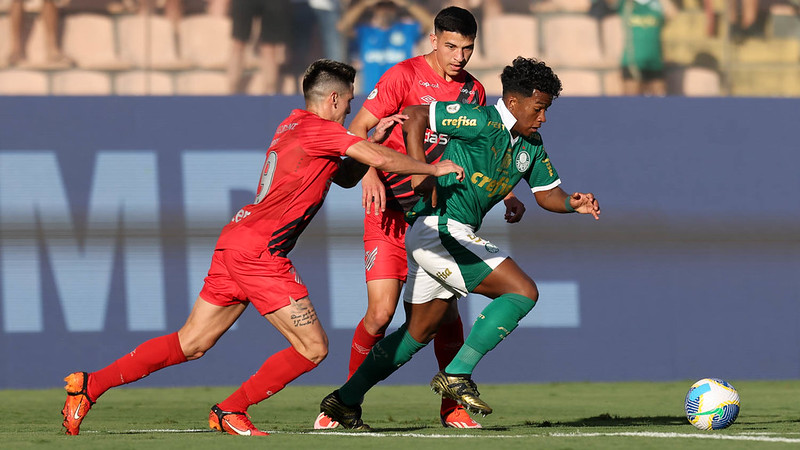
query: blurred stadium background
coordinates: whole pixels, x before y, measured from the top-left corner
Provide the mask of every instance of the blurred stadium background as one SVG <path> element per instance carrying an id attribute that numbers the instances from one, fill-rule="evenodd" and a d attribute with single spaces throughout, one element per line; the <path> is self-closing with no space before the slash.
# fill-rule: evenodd
<path id="1" fill-rule="evenodd" d="M 535 13 L 508 12 L 481 23 L 480 49 L 468 68 L 486 84 L 492 102 L 499 93 L 499 69 L 518 54 L 540 57 L 554 66 L 566 87 L 552 108 L 541 134 L 567 190 L 594 191 L 602 203 L 601 221 L 543 213 L 520 185 L 516 193 L 529 205 L 524 223 L 506 226 L 499 211 L 486 222 L 482 234 L 510 252 L 538 282 L 543 298 L 523 324 L 479 366 L 476 376 L 481 382 L 680 380 L 714 376 L 731 380 L 800 378 L 800 182 L 796 132 L 800 101 L 800 38 L 796 16 L 769 13 L 764 20 L 764 37 L 735 42 L 725 34 L 704 37 L 702 4 L 687 0 L 664 34 L 670 97 L 620 97 L 618 17 L 612 14 L 600 21 L 587 15 L 589 4 L 557 0 L 555 10 Z M 75 4 L 63 6 L 63 50 L 77 61 L 75 67 L 57 68 L 37 63 L 41 24 L 28 15 L 28 67 L 0 67 L 0 210 L 0 389 L 54 387 L 72 370 L 96 370 L 148 338 L 179 328 L 200 288 L 217 232 L 242 205 L 251 202 L 267 144 L 279 120 L 303 103 L 299 95 L 226 96 L 225 62 L 230 36 L 229 18 L 187 9 L 176 34 L 163 16 L 76 9 Z M 335 384 L 345 377 L 352 330 L 365 309 L 359 190 L 333 188 L 324 207 L 292 255 L 329 334 L 332 352 L 321 368 L 300 378 L 300 384 Z M 250 310 L 204 359 L 156 374 L 137 384 L 155 386 L 237 384 L 260 366 L 262 358 L 287 344 L 259 315 Z M 388 382 L 427 383 L 436 365 L 427 349 Z M 471 297 L 460 307 L 467 327 L 484 303 Z M 9 32 L 0 5 L 0 37 Z M 714 2 L 716 14 L 724 15 L 724 3 Z M 1 38 L 0 61 L 7 52 Z M 520 35 L 502 33 L 518 27 Z"/>
<path id="2" fill-rule="evenodd" d="M 64 52 L 77 63 L 69 68 L 45 63 L 43 19 L 37 13 L 43 0 L 26 0 L 24 30 L 28 65 L 8 66 L 10 24 L 8 13 L 12 0 L 0 0 L 0 95 L 226 95 L 225 66 L 230 48 L 231 20 L 225 13 L 225 0 L 180 0 L 184 14 L 178 22 L 169 20 L 160 8 L 166 0 L 155 2 L 149 13 L 136 12 L 150 0 L 56 0 L 61 12 L 60 39 Z M 734 14 L 731 0 L 677 0 L 678 14 L 666 22 L 662 36 L 669 94 L 691 96 L 800 96 L 800 21 L 797 0 L 758 0 L 758 19 L 745 38 L 726 25 Z M 593 0 L 500 0 L 501 10 L 484 14 L 481 5 L 485 0 L 466 0 L 459 2 L 431 0 L 419 2 L 435 13 L 443 4 L 458 3 L 474 8 L 481 24 L 477 53 L 468 68 L 484 82 L 490 94 L 500 95 L 499 69 L 518 55 L 538 57 L 548 61 L 566 83 L 565 94 L 576 96 L 614 96 L 622 93 L 619 65 L 624 37 L 619 13 L 591 14 Z M 260 94 L 252 51 L 247 63 L 251 80 L 244 90 L 249 94 Z M 309 62 L 322 54 L 318 43 L 305 57 Z M 420 51 L 427 51 L 427 38 L 421 39 Z M 283 93 L 293 94 L 294 87 L 286 86 Z M 708 24 L 711 17 L 717 26 Z"/>

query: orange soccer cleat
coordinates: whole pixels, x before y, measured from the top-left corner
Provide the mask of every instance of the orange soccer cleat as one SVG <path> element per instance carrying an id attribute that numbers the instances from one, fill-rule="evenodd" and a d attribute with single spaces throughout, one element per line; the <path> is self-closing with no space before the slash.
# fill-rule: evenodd
<path id="1" fill-rule="evenodd" d="M 321 412 L 315 421 L 314 425 L 314 429 L 330 429 L 337 428 L 340 424 L 325 414 L 325 413 Z"/>
<path id="2" fill-rule="evenodd" d="M 64 417 L 62 424 L 65 429 L 65 434 L 70 435 L 78 435 L 81 423 L 87 413 L 94 403 L 87 395 L 87 390 L 88 374 L 85 372 L 76 372 L 68 375 L 64 380 L 67 383 L 65 389 L 68 395 L 61 413 Z"/>
<path id="3" fill-rule="evenodd" d="M 213 429 L 222 432 L 226 432 L 231 435 L 254 436 L 267 436 L 270 434 L 260 430 L 255 427 L 250 420 L 248 415 L 243 412 L 231 412 L 221 410 L 217 405 L 213 405 L 209 417 L 209 426 Z"/>
<path id="4" fill-rule="evenodd" d="M 482 428 L 481 424 L 475 421 L 468 413 L 465 408 L 460 405 L 448 412 L 440 414 L 442 425 L 447 428 Z"/>

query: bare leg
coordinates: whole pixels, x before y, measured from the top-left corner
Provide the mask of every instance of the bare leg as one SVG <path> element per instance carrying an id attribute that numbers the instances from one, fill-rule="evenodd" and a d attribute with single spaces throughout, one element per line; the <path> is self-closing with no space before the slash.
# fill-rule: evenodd
<path id="1" fill-rule="evenodd" d="M 210 303 L 198 296 L 191 312 L 185 323 L 178 332 L 182 350 L 189 361 L 202 357 L 233 324 L 247 307 L 244 303 L 231 306 L 218 306 Z"/>
<path id="2" fill-rule="evenodd" d="M 645 92 L 647 95 L 656 96 L 662 97 L 667 95 L 666 83 L 664 79 L 655 79 L 646 83 L 645 88 Z"/>
<path id="3" fill-rule="evenodd" d="M 68 64 L 73 64 L 72 60 L 64 55 L 61 50 L 58 41 L 59 19 L 59 12 L 53 0 L 45 0 L 42 7 L 41 15 L 45 30 L 46 57 L 48 62 Z"/>
<path id="4" fill-rule="evenodd" d="M 229 92 L 232 94 L 236 94 L 241 92 L 240 86 L 243 72 L 244 62 L 244 51 L 246 43 L 235 39 L 232 41 L 231 50 L 227 71 Z"/>
<path id="5" fill-rule="evenodd" d="M 742 29 L 747 30 L 754 25 L 757 18 L 758 12 L 758 0 L 742 0 L 741 15 L 740 22 Z"/>
<path id="6" fill-rule="evenodd" d="M 630 96 L 637 96 L 642 95 L 642 88 L 641 83 L 634 79 L 623 79 L 623 95 Z"/>
<path id="7" fill-rule="evenodd" d="M 272 313 L 266 314 L 265 318 L 281 333 L 298 352 L 313 363 L 318 364 L 327 357 L 328 345 L 328 338 L 318 318 L 314 306 L 307 297 L 293 302 L 288 306 L 282 308 Z"/>
<path id="8" fill-rule="evenodd" d="M 367 281 L 368 301 L 367 311 L 364 317 L 364 326 L 369 333 L 374 335 L 383 334 L 392 320 L 396 310 L 403 284 L 402 280 L 394 279 L 381 279 Z"/>
<path id="9" fill-rule="evenodd" d="M 24 52 L 22 43 L 23 23 L 24 12 L 22 0 L 13 0 L 9 9 L 10 31 L 10 51 L 8 59 L 9 65 L 16 65 L 24 59 Z"/>
<path id="10" fill-rule="evenodd" d="M 260 72 L 262 76 L 262 93 L 266 95 L 273 95 L 278 93 L 278 84 L 282 54 L 280 44 L 262 43 L 259 48 L 260 52 Z"/>

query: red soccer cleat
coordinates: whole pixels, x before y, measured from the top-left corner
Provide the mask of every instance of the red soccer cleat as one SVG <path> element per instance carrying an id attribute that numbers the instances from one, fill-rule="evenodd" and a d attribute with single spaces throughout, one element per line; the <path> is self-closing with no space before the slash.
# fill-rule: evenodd
<path id="1" fill-rule="evenodd" d="M 472 419 L 468 413 L 463 407 L 460 405 L 446 413 L 442 413 L 440 416 L 442 425 L 447 428 L 482 428 L 481 424 Z"/>
<path id="2" fill-rule="evenodd" d="M 62 424 L 65 429 L 65 434 L 70 435 L 78 435 L 81 423 L 87 413 L 94 403 L 88 396 L 86 392 L 88 377 L 87 372 L 75 372 L 67 376 L 64 380 L 67 383 L 65 389 L 68 395 L 61 413 L 64 417 Z"/>
<path id="3" fill-rule="evenodd" d="M 209 417 L 209 426 L 213 429 L 222 432 L 226 432 L 231 435 L 252 436 L 267 436 L 270 434 L 260 430 L 255 427 L 250 420 L 248 415 L 243 412 L 231 412 L 221 410 L 217 405 L 213 405 Z"/>

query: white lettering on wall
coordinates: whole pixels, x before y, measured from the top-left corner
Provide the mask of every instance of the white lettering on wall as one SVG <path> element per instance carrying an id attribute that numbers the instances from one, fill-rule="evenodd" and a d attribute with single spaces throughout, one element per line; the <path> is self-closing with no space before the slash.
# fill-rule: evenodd
<path id="1" fill-rule="evenodd" d="M 75 332 L 101 331 L 105 324 L 115 254 L 122 252 L 128 330 L 132 331 L 163 330 L 166 326 L 164 275 L 160 233 L 156 154 L 151 151 L 98 151 L 86 209 L 70 207 L 65 184 L 54 152 L 49 151 L 0 152 L 0 267 L 2 290 L 3 329 L 7 332 L 43 332 L 42 270 L 48 261 L 67 330 Z M 86 229 L 76 229 L 73 216 L 76 212 L 86 214 Z"/>

